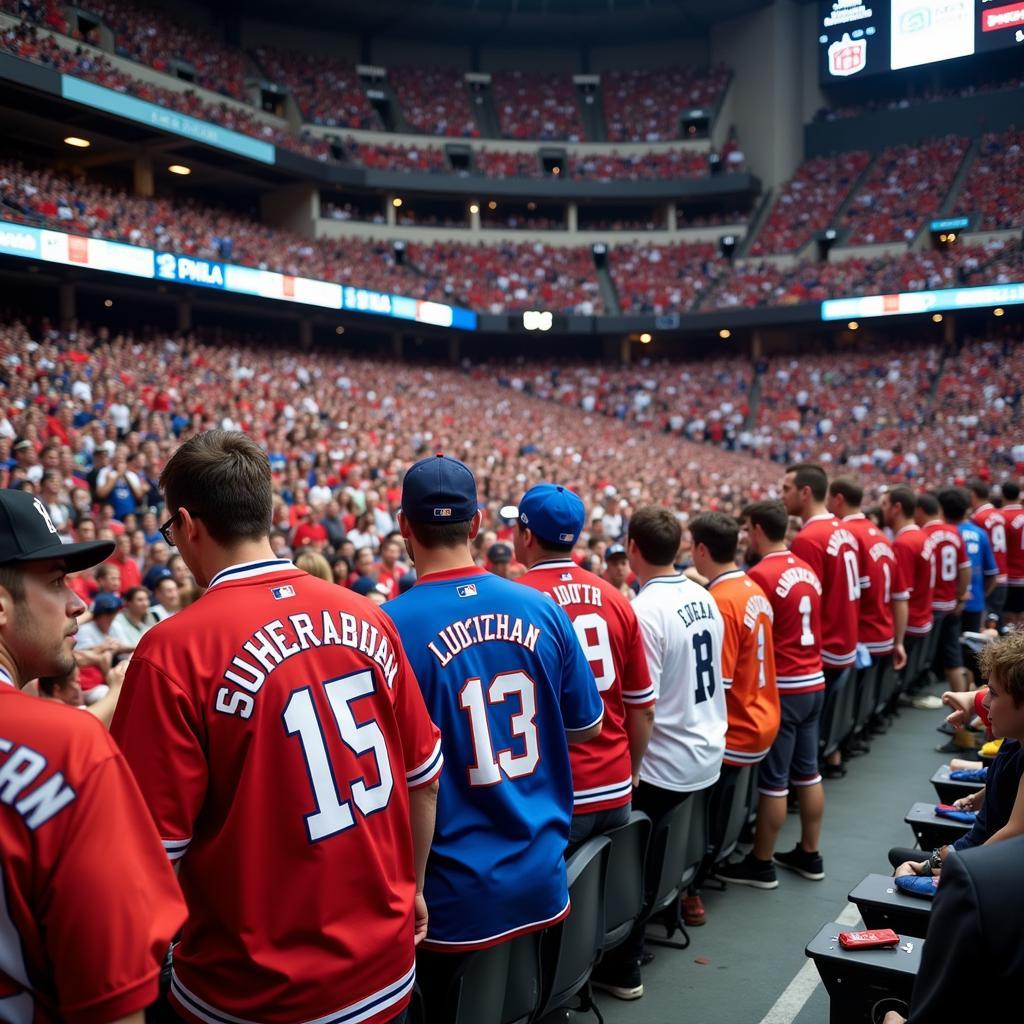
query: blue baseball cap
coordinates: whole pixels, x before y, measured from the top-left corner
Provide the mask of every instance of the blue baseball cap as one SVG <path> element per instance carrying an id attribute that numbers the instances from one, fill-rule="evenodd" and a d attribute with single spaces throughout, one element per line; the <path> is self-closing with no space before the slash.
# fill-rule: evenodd
<path id="1" fill-rule="evenodd" d="M 92 609 L 93 615 L 115 613 L 123 607 L 123 600 L 119 595 L 108 592 L 102 592 L 97 594 L 93 602 Z"/>
<path id="2" fill-rule="evenodd" d="M 471 520 L 478 509 L 476 481 L 468 467 L 459 460 L 438 453 L 415 463 L 407 472 L 403 481 L 401 507 L 402 514 L 410 521 L 421 523 L 465 522 Z"/>
<path id="3" fill-rule="evenodd" d="M 528 528 L 543 541 L 559 545 L 574 545 L 582 532 L 585 520 L 585 510 L 583 502 L 575 493 L 560 485 L 541 483 L 529 489 L 522 498 L 514 516 L 523 528 Z"/>

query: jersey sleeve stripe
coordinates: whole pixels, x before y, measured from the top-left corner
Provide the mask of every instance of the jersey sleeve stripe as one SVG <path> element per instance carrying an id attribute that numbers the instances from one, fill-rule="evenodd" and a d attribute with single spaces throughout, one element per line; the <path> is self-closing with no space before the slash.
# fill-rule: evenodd
<path id="1" fill-rule="evenodd" d="M 597 718 L 588 724 L 576 726 L 570 726 L 566 723 L 566 729 L 571 732 L 581 732 L 592 728 L 604 720 L 604 709 L 602 704 L 602 709 Z"/>
<path id="2" fill-rule="evenodd" d="M 897 592 L 892 594 L 892 600 L 908 601 L 910 597 L 910 590 Z"/>
<path id="3" fill-rule="evenodd" d="M 407 785 L 412 789 L 432 781 L 440 772 L 443 765 L 443 757 L 441 749 L 441 741 L 439 738 L 431 754 L 421 765 L 406 773 Z"/>
<path id="4" fill-rule="evenodd" d="M 573 798 L 575 808 L 627 797 L 632 794 L 632 780 L 630 779 L 616 785 L 590 790 L 574 791 Z"/>
<path id="5" fill-rule="evenodd" d="M 413 989 L 415 982 L 415 963 L 399 980 L 360 1001 L 303 1024 L 359 1024 L 376 1016 L 389 1007 L 401 1002 Z M 172 966 L 171 977 L 171 992 L 189 1012 L 208 1024 L 259 1024 L 221 1011 L 201 999 L 185 987 Z"/>
<path id="6" fill-rule="evenodd" d="M 744 765 L 753 765 L 758 763 L 763 760 L 768 753 L 770 748 L 764 750 L 756 753 L 732 750 L 726 747 L 724 758 L 725 763 Z"/>
<path id="7" fill-rule="evenodd" d="M 467 951 L 487 948 L 509 940 L 517 936 L 549 927 L 565 918 L 569 912 L 571 902 L 567 899 L 566 903 L 561 911 L 547 919 L 538 921 L 496 934 L 486 938 L 462 942 L 458 941 L 447 941 L 432 939 L 428 936 L 423 942 L 422 948 L 444 951 L 453 951 L 458 950 Z M 321 1022 L 309 1022 L 309 1024 L 321 1024 Z M 240 1024 L 251 1024 L 251 1022 L 240 1022 Z"/>
<path id="8" fill-rule="evenodd" d="M 169 860 L 172 862 L 181 859 L 187 851 L 191 842 L 191 838 L 179 840 L 162 840 L 162 844 Z"/>
<path id="9" fill-rule="evenodd" d="M 623 691 L 622 696 L 624 703 L 639 704 L 652 703 L 655 699 L 655 694 L 654 687 L 650 686 L 646 690 L 627 692 Z"/>

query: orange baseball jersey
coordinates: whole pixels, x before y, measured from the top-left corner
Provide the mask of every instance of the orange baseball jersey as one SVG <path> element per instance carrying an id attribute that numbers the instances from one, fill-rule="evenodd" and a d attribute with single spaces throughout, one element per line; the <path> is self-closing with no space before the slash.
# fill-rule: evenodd
<path id="1" fill-rule="evenodd" d="M 229 567 L 215 576 L 203 598 L 145 634 L 132 659 L 112 729 L 140 783 L 169 857 L 176 862 L 190 914 L 173 958 L 170 999 L 181 1016 L 209 1023 L 322 1021 L 373 1024 L 395 1018 L 409 1001 L 415 978 L 413 934 L 415 879 L 408 790 L 436 779 L 442 767 L 440 742 L 392 622 L 372 602 L 296 569 L 289 561 L 275 559 Z"/>
<path id="2" fill-rule="evenodd" d="M 779 729 L 780 715 L 772 632 L 773 609 L 763 590 L 741 570 L 737 569 L 720 575 L 709 583 L 709 589 L 723 617 L 724 625 L 722 668 L 728 718 L 724 763 L 734 765 L 756 764 L 766 755 Z"/>
<path id="3" fill-rule="evenodd" d="M 185 904 L 136 783 L 110 735 L 92 715 L 19 692 L 0 669 L 0 1020 L 25 1024 L 91 1024 L 119 1019 L 143 1010 L 158 997 L 158 974 L 169 945 L 185 918 Z"/>
<path id="4" fill-rule="evenodd" d="M 626 707 L 648 707 L 654 705 L 654 694 L 637 618 L 629 602 L 612 584 L 579 567 L 569 559 L 538 562 L 518 581 L 550 595 L 566 612 L 593 673 L 605 707 L 601 734 L 590 742 L 569 745 L 574 792 L 574 814 L 598 812 L 625 805 L 632 799 L 632 772 L 626 721 Z"/>

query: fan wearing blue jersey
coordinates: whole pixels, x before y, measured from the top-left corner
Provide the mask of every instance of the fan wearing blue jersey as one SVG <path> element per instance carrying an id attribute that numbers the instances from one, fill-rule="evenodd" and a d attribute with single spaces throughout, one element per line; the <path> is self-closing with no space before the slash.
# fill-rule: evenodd
<path id="1" fill-rule="evenodd" d="M 465 954 L 559 922 L 569 910 L 564 858 L 574 804 L 568 744 L 588 741 L 601 733 L 603 702 L 567 615 L 549 597 L 475 567 L 470 546 L 481 524 L 475 478 L 459 460 L 438 454 L 415 463 L 404 477 L 399 525 L 419 578 L 412 590 L 386 604 L 419 682 L 429 714 L 441 730 L 445 764 L 438 801 L 435 838 L 427 869 L 424 893 L 431 919 L 417 967 L 430 1021 L 444 1021 L 447 983 Z"/>

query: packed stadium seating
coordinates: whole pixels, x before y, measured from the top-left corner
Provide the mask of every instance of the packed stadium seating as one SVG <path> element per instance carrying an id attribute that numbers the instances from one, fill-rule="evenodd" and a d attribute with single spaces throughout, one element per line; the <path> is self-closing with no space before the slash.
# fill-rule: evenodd
<path id="1" fill-rule="evenodd" d="M 623 312 L 658 314 L 683 311 L 693 308 L 706 293 L 712 282 L 728 272 L 728 263 L 719 256 L 713 243 L 681 244 L 675 245 L 649 246 L 617 245 L 610 251 L 609 262 Z"/>
<path id="2" fill-rule="evenodd" d="M 915 145 L 890 146 L 878 154 L 866 179 L 856 192 L 842 219 L 842 224 L 851 230 L 846 242 L 853 244 L 911 240 L 925 219 L 937 211 L 947 194 L 967 149 L 967 139 L 952 135 Z"/>
<path id="3" fill-rule="evenodd" d="M 689 109 L 708 109 L 717 106 L 730 80 L 729 70 L 720 65 L 712 68 L 671 68 L 605 72 L 601 78 L 602 98 L 609 138 L 612 142 L 643 141 L 653 142 L 681 138 L 680 117 Z"/>
<path id="4" fill-rule="evenodd" d="M 480 133 L 475 121 L 467 92 L 460 73 L 444 68 L 407 67 L 389 68 L 388 79 L 397 96 L 401 110 L 410 130 L 432 135 L 459 137 L 477 137 Z"/>
<path id="5" fill-rule="evenodd" d="M 585 248 L 566 248 L 535 243 L 506 243 L 494 245 L 409 244 L 408 259 L 419 267 L 433 286 L 442 290 L 449 300 L 484 312 L 493 313 L 539 308 L 565 313 L 597 315 L 604 311 L 590 251 Z"/>
<path id="6" fill-rule="evenodd" d="M 432 146 L 425 146 L 358 142 L 350 138 L 346 142 L 346 149 L 351 159 L 370 169 L 397 171 L 423 174 L 452 173 L 443 150 Z"/>
<path id="7" fill-rule="evenodd" d="M 955 212 L 959 214 L 978 214 L 975 229 L 992 230 L 1018 227 L 1024 223 L 1024 191 L 1020 188 L 1021 175 L 1024 170 L 1024 131 L 1011 130 L 1003 133 L 987 133 L 980 139 L 980 148 L 956 202 Z"/>
<path id="8" fill-rule="evenodd" d="M 530 151 L 511 151 L 488 148 L 475 150 L 473 156 L 473 168 L 488 177 L 500 179 L 509 178 L 537 178 L 545 176 L 537 153 Z"/>
<path id="9" fill-rule="evenodd" d="M 589 154 L 571 153 L 569 161 L 569 174 L 576 179 L 588 179 L 598 181 L 669 179 L 706 176 L 709 172 L 706 154 L 690 150 L 666 150 L 662 149 L 627 155 L 614 150 L 609 153 Z"/>
<path id="10" fill-rule="evenodd" d="M 811 239 L 815 233 L 829 227 L 839 207 L 871 159 L 865 151 L 853 151 L 805 161 L 781 190 L 773 205 L 771 213 L 751 247 L 751 255 L 758 256 L 773 253 L 795 252 Z"/>
<path id="11" fill-rule="evenodd" d="M 492 78 L 492 89 L 503 136 L 514 139 L 562 140 L 577 142 L 584 140 L 582 118 L 571 78 L 565 74 L 510 71 L 495 73 Z"/>

